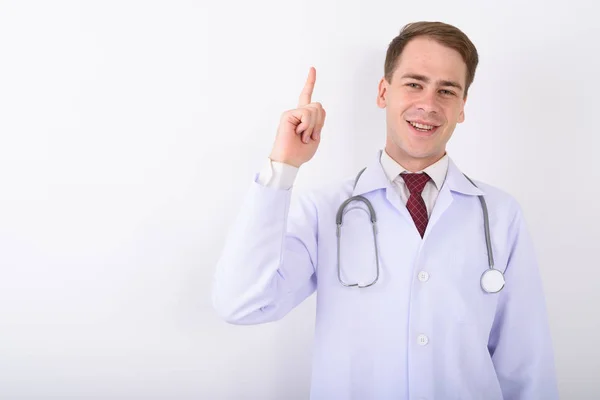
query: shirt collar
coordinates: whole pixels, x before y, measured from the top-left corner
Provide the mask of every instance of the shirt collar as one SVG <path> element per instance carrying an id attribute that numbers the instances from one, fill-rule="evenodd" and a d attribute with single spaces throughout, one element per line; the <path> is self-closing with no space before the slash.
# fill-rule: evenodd
<path id="1" fill-rule="evenodd" d="M 443 157 L 433 164 L 418 172 L 419 173 L 424 172 L 428 174 L 438 190 L 442 187 L 448 171 L 449 158 L 446 152 Z M 393 159 L 389 155 L 384 149 L 381 153 L 381 158 L 380 162 L 386 176 L 390 182 L 393 182 L 400 177 L 399 175 L 404 172 L 411 172 L 408 171 Z"/>
<path id="2" fill-rule="evenodd" d="M 383 157 L 384 151 L 379 150 L 368 167 L 362 170 L 354 179 L 353 195 L 362 195 L 375 190 L 382 189 L 388 189 L 393 190 L 391 182 L 384 170 L 385 157 Z M 447 161 L 438 162 L 442 165 L 447 162 L 447 177 L 441 178 L 440 191 L 445 187 L 451 191 L 468 195 L 485 195 L 481 188 L 474 186 L 460 170 L 449 156 L 445 155 L 444 157 Z M 441 173 L 436 173 L 434 168 L 432 174 L 438 178 Z M 446 168 L 441 168 L 444 172 Z M 428 171 L 427 167 L 424 171 Z"/>

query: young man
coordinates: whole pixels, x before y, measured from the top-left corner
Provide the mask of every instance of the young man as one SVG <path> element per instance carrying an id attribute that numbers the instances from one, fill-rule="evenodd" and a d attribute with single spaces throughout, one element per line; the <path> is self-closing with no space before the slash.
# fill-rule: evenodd
<path id="1" fill-rule="evenodd" d="M 361 174 L 332 187 L 292 198 L 293 184 L 298 169 L 313 157 L 319 144 L 326 114 L 321 104 L 311 99 L 317 73 L 312 67 L 297 108 L 283 113 L 273 149 L 264 170 L 254 180 L 217 266 L 213 295 L 214 307 L 228 323 L 253 324 L 279 320 L 316 290 L 317 310 L 311 398 L 320 399 L 554 399 L 558 398 L 551 341 L 541 280 L 534 251 L 519 204 L 506 192 L 464 176 L 446 153 L 446 144 L 465 117 L 464 108 L 478 62 L 477 49 L 460 29 L 443 23 L 422 22 L 406 25 L 389 46 L 377 99 L 378 106 L 386 109 L 386 145 Z"/>

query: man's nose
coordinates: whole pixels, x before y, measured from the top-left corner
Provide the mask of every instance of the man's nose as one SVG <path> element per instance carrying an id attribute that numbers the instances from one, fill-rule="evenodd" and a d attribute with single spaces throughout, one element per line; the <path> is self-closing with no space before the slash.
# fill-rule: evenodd
<path id="1" fill-rule="evenodd" d="M 427 113 L 440 113 L 441 108 L 439 103 L 439 99 L 437 95 L 437 89 L 427 90 L 422 91 L 422 95 L 419 99 L 418 104 L 417 102 L 417 107 Z"/>

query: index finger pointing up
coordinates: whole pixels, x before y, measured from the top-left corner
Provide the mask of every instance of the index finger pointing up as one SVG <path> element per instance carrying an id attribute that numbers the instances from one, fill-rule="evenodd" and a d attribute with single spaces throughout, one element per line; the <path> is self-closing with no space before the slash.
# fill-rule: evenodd
<path id="1" fill-rule="evenodd" d="M 299 100 L 299 107 L 305 106 L 311 103 L 311 98 L 315 83 L 316 79 L 316 69 L 313 67 L 311 67 L 309 73 L 309 74 L 304 87 L 300 95 Z"/>

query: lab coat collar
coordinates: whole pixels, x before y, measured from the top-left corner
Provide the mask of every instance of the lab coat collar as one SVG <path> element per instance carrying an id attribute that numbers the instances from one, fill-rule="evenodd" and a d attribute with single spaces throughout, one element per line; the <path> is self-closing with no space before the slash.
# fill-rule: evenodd
<path id="1" fill-rule="evenodd" d="M 385 174 L 385 173 L 380 161 L 382 151 L 378 150 L 377 155 L 361 174 L 359 171 L 360 177 L 353 190 L 353 196 L 361 195 L 380 189 L 391 188 L 391 185 Z"/>
<path id="2" fill-rule="evenodd" d="M 456 165 L 450 157 L 448 171 L 445 184 L 447 185 L 451 191 L 468 195 L 475 195 L 477 196 L 486 194 L 477 185 L 477 187 L 473 185 L 465 175 Z"/>
<path id="3" fill-rule="evenodd" d="M 392 189 L 392 185 L 386 175 L 381 163 L 382 150 L 379 150 L 376 156 L 360 176 L 360 178 L 353 191 L 353 195 L 360 195 L 380 189 Z M 484 195 L 484 192 L 479 188 L 474 186 L 463 174 L 456 165 L 453 160 L 449 156 L 448 170 L 443 186 L 446 186 L 451 191 L 467 195 Z"/>

